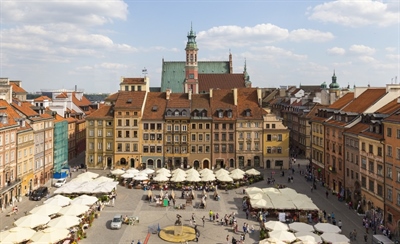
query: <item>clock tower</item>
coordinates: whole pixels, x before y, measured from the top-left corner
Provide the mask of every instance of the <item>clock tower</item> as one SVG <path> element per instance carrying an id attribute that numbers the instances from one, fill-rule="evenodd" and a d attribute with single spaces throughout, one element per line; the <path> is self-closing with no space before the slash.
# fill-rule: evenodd
<path id="1" fill-rule="evenodd" d="M 184 88 L 184 92 L 187 93 L 191 90 L 193 94 L 197 94 L 199 92 L 198 75 L 198 61 L 197 57 L 198 51 L 196 40 L 196 34 L 193 30 L 191 25 L 191 29 L 187 36 L 188 39 L 185 50 L 186 52 L 185 75 Z"/>

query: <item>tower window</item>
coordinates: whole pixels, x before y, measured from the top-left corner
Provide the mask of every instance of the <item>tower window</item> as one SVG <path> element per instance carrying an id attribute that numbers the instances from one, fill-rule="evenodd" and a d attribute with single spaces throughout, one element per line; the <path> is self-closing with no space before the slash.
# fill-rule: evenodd
<path id="1" fill-rule="evenodd" d="M 194 74 L 189 74 L 189 78 L 192 79 L 194 79 Z"/>

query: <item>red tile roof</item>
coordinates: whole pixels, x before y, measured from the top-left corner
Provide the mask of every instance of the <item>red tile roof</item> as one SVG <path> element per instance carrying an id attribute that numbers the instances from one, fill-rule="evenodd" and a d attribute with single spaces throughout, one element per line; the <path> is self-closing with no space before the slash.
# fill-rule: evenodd
<path id="1" fill-rule="evenodd" d="M 262 116 L 266 114 L 266 111 L 259 106 L 257 92 L 257 88 L 242 88 L 238 89 L 238 99 L 237 104 L 238 104 L 237 108 L 238 118 L 247 119 L 261 119 L 264 117 Z M 245 110 L 248 110 L 246 109 L 251 109 L 250 116 L 246 116 Z"/>
<path id="2" fill-rule="evenodd" d="M 64 92 L 60 93 L 60 94 L 55 97 L 57 98 L 68 98 L 68 95 Z"/>
<path id="3" fill-rule="evenodd" d="M 350 92 L 352 93 L 347 93 L 332 104 L 327 108 L 336 109 L 341 109 L 348 104 L 354 99 L 354 93 Z"/>
<path id="4" fill-rule="evenodd" d="M 399 104 L 398 99 L 400 99 L 400 97 L 398 98 L 397 98 L 388 103 L 384 106 L 377 110 L 376 113 L 383 114 L 389 114 L 389 115 L 395 112 L 400 110 L 400 102 Z"/>
<path id="5" fill-rule="evenodd" d="M 198 74 L 199 86 L 199 93 L 207 92 L 208 93 L 211 88 L 228 89 L 237 88 L 241 88 L 245 87 L 245 82 L 244 75 L 242 74 Z"/>
<path id="6" fill-rule="evenodd" d="M 7 116 L 7 123 L 0 123 L 0 128 L 5 128 L 9 126 L 14 126 L 18 124 L 16 121 L 16 119 L 22 119 L 22 118 L 13 108 L 9 103 L 4 100 L 0 100 L 0 113 L 5 113 Z"/>
<path id="7" fill-rule="evenodd" d="M 10 84 L 12 87 L 12 91 L 18 93 L 27 93 L 24 89 L 16 84 L 11 82 Z"/>
<path id="8" fill-rule="evenodd" d="M 141 110 L 141 109 L 143 105 L 146 93 L 145 91 L 120 91 L 119 90 L 117 99 L 115 103 L 115 109 L 128 109 Z"/>
<path id="9" fill-rule="evenodd" d="M 172 93 L 170 94 L 170 98 L 171 99 L 167 100 L 167 104 L 166 107 L 169 108 L 190 108 L 191 106 L 191 102 L 188 98 L 188 94 L 184 93 Z"/>
<path id="10" fill-rule="evenodd" d="M 164 92 L 149 92 L 146 99 L 145 106 L 142 118 L 142 120 L 163 120 L 166 106 L 167 102 L 166 97 L 166 93 Z"/>
<path id="11" fill-rule="evenodd" d="M 211 105 L 211 113 L 214 121 L 215 120 L 235 120 L 237 117 L 237 107 L 238 106 L 234 105 L 234 100 L 233 91 L 229 89 L 219 90 L 221 89 L 213 89 L 212 94 L 212 98 L 210 99 Z M 226 111 L 228 110 L 232 110 L 232 118 L 229 118 L 225 116 L 221 118 L 218 117 L 218 115 L 217 111 L 219 110 L 222 109 Z"/>
<path id="12" fill-rule="evenodd" d="M 127 84 L 143 84 L 145 83 L 145 79 L 143 78 L 123 78 L 123 79 L 122 83 Z"/>
<path id="13" fill-rule="evenodd" d="M 347 112 L 362 113 L 366 110 L 372 105 L 377 102 L 380 98 L 386 94 L 386 89 L 384 88 L 369 88 L 361 94 L 350 103 L 342 109 L 342 111 Z"/>
<path id="14" fill-rule="evenodd" d="M 369 128 L 369 125 L 361 122 L 360 122 L 355 125 L 349 128 L 344 131 L 346 133 L 357 135 L 362 132 Z"/>
<path id="15" fill-rule="evenodd" d="M 87 106 L 91 105 L 92 104 L 83 94 L 82 97 L 80 100 L 76 97 L 76 93 L 74 91 L 72 94 L 72 102 L 76 105 L 80 107 Z"/>
<path id="16" fill-rule="evenodd" d="M 85 118 L 90 119 L 111 119 L 113 118 L 113 114 L 112 107 L 111 105 L 105 105 L 93 112 Z M 75 121 L 70 121 L 73 122 Z"/>
<path id="17" fill-rule="evenodd" d="M 194 111 L 195 109 L 199 109 L 201 113 L 201 111 L 206 110 L 207 112 L 207 117 L 211 117 L 212 112 L 211 111 L 211 107 L 210 103 L 209 94 L 193 94 L 192 96 L 192 100 L 191 111 Z"/>
<path id="18" fill-rule="evenodd" d="M 46 101 L 51 101 L 51 98 L 50 98 L 46 96 L 41 96 L 34 99 L 35 103 L 37 101 L 43 101 L 48 100 Z"/>
<path id="19" fill-rule="evenodd" d="M 33 105 L 29 102 L 21 102 L 13 101 L 12 106 L 23 114 L 28 117 L 39 116 L 39 115 L 36 111 L 32 109 Z"/>
<path id="20" fill-rule="evenodd" d="M 400 111 L 397 112 L 388 117 L 384 119 L 384 122 L 388 122 L 393 123 L 400 124 Z"/>

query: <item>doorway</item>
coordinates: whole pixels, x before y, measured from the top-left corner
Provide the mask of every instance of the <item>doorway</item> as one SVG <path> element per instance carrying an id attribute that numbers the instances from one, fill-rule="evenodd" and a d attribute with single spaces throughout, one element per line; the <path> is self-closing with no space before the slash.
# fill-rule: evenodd
<path id="1" fill-rule="evenodd" d="M 111 169 L 112 167 L 112 161 L 111 157 L 108 157 L 107 160 L 107 168 Z"/>
<path id="2" fill-rule="evenodd" d="M 208 160 L 204 160 L 203 163 L 203 168 L 210 168 L 209 161 Z"/>
<path id="3" fill-rule="evenodd" d="M 271 168 L 271 162 L 272 161 L 268 160 L 266 162 L 266 168 L 269 169 Z"/>
<path id="4" fill-rule="evenodd" d="M 197 170 L 198 169 L 200 165 L 199 166 L 199 162 L 200 161 L 196 160 L 194 162 L 194 168 Z"/>
<path id="5" fill-rule="evenodd" d="M 130 166 L 131 168 L 135 168 L 135 161 L 132 157 L 130 160 Z"/>

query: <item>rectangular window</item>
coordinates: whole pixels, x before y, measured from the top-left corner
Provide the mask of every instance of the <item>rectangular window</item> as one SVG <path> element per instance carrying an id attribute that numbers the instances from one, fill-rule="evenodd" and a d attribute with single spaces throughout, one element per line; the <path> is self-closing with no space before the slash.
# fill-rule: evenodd
<path id="1" fill-rule="evenodd" d="M 194 141 L 192 142 L 196 141 L 196 134 L 192 134 L 191 137 L 191 141 Z"/>
<path id="2" fill-rule="evenodd" d="M 210 124 L 208 123 L 206 123 L 206 129 L 209 130 L 210 128 Z"/>
<path id="3" fill-rule="evenodd" d="M 367 167 L 366 162 L 366 158 L 364 157 L 362 157 L 361 164 L 361 168 L 366 169 Z"/>
<path id="4" fill-rule="evenodd" d="M 378 184 L 377 187 L 377 192 L 378 196 L 381 196 L 382 198 L 383 194 L 383 186 Z"/>
<path id="5" fill-rule="evenodd" d="M 219 150 L 219 145 L 214 145 L 214 152 L 217 152 L 218 154 Z"/>
<path id="6" fill-rule="evenodd" d="M 125 151 L 128 152 L 130 151 L 130 143 L 126 143 L 125 146 Z"/>
<path id="7" fill-rule="evenodd" d="M 374 173 L 374 161 L 369 161 L 369 172 Z"/>
<path id="8" fill-rule="evenodd" d="M 107 150 L 111 150 L 112 149 L 111 144 L 110 142 L 107 142 Z"/>
<path id="9" fill-rule="evenodd" d="M 362 187 L 366 188 L 366 177 L 362 176 L 361 179 Z"/>
<path id="10" fill-rule="evenodd" d="M 387 137 L 391 137 L 392 133 L 392 128 L 387 128 L 387 134 L 386 132 L 387 136 Z"/>
<path id="11" fill-rule="evenodd" d="M 383 165 L 379 164 L 377 166 L 377 174 L 381 176 L 383 176 Z"/>
<path id="12" fill-rule="evenodd" d="M 387 155 L 388 157 L 392 157 L 392 146 L 388 145 L 387 148 Z"/>
<path id="13" fill-rule="evenodd" d="M 369 191 L 374 192 L 374 181 L 373 180 L 369 180 L 369 189 L 368 187 Z"/>
<path id="14" fill-rule="evenodd" d="M 205 137 L 205 141 L 208 142 L 210 141 L 210 134 L 206 134 Z"/>
<path id="15" fill-rule="evenodd" d="M 199 134 L 198 137 L 198 141 L 203 141 L 203 134 Z"/>
<path id="16" fill-rule="evenodd" d="M 397 193 L 397 205 L 400 206 L 400 193 Z"/>
<path id="17" fill-rule="evenodd" d="M 392 201 L 392 188 L 387 188 L 387 199 L 391 201 Z"/>
<path id="18" fill-rule="evenodd" d="M 117 146 L 117 151 L 120 152 L 122 151 L 122 143 L 118 143 Z"/>
<path id="19" fill-rule="evenodd" d="M 125 126 L 130 126 L 130 121 L 131 120 L 127 119 L 125 121 Z"/>
<path id="20" fill-rule="evenodd" d="M 278 134 L 277 137 L 277 141 L 282 141 L 282 134 Z"/>
<path id="21" fill-rule="evenodd" d="M 387 168 L 387 177 L 391 179 L 392 179 L 392 168 L 393 167 L 389 166 Z"/>
<path id="22" fill-rule="evenodd" d="M 272 135 L 271 134 L 267 134 L 267 141 L 272 141 Z"/>
<path id="23" fill-rule="evenodd" d="M 400 139 L 400 129 L 397 129 L 397 139 Z"/>
<path id="24" fill-rule="evenodd" d="M 234 139 L 234 134 L 233 133 L 229 133 L 229 141 L 233 141 Z"/>
<path id="25" fill-rule="evenodd" d="M 149 128 L 149 124 L 148 123 L 144 123 L 143 126 L 144 130 L 148 130 Z"/>

